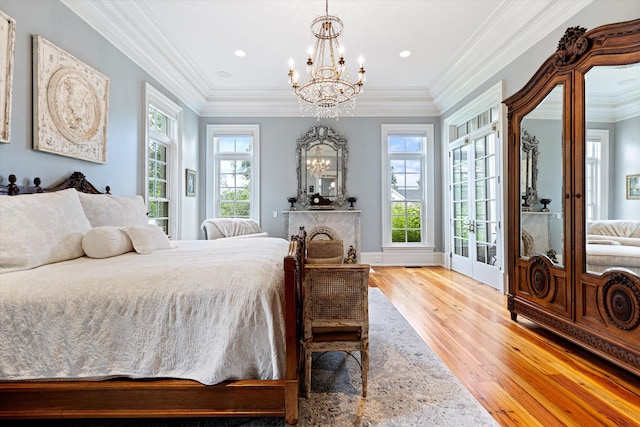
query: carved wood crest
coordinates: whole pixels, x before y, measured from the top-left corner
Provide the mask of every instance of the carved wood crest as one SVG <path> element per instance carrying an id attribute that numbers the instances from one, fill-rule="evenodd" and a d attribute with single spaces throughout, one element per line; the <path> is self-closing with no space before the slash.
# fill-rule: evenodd
<path id="1" fill-rule="evenodd" d="M 558 46 L 557 51 L 554 56 L 554 64 L 558 67 L 569 65 L 577 61 L 581 55 L 585 53 L 589 47 L 590 43 L 589 39 L 584 36 L 586 29 L 582 27 L 576 26 L 567 29 L 564 35 L 560 40 Z"/>

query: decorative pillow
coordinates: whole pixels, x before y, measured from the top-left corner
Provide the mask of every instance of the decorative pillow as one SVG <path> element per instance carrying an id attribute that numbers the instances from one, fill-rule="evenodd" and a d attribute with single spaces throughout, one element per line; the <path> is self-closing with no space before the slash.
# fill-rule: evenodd
<path id="1" fill-rule="evenodd" d="M 87 256 L 93 258 L 106 258 L 115 256 L 130 252 L 134 250 L 131 240 L 125 231 L 118 227 L 106 226 L 101 226 L 90 229 L 84 236 L 82 242 L 82 248 Z"/>
<path id="2" fill-rule="evenodd" d="M 41 265 L 83 257 L 82 241 L 84 234 L 92 227 L 83 209 L 75 189 L 68 189 L 56 192 L 26 195 L 0 197 L 0 273 L 30 269 Z"/>
<path id="3" fill-rule="evenodd" d="M 122 197 L 103 194 L 92 194 L 78 193 L 83 208 L 89 221 L 93 227 L 106 226 L 126 227 L 132 225 L 138 225 L 147 224 L 148 220 L 146 212 L 146 207 L 142 196 Z"/>
<path id="4" fill-rule="evenodd" d="M 144 254 L 151 253 L 158 250 L 170 249 L 171 247 L 169 238 L 159 226 L 151 224 L 147 224 L 143 225 L 133 225 L 126 228 L 125 231 L 129 237 L 136 252 Z"/>

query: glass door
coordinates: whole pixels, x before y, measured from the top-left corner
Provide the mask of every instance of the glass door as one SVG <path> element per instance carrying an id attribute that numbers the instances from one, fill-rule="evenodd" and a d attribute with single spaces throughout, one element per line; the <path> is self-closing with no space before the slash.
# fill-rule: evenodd
<path id="1" fill-rule="evenodd" d="M 499 228 L 500 224 L 498 190 L 499 186 L 497 146 L 497 133 L 490 127 L 488 131 L 477 133 L 467 141 L 450 149 L 451 213 L 451 253 L 452 269 L 501 290 L 502 286 L 500 270 L 502 263 L 502 248 L 500 244 Z"/>

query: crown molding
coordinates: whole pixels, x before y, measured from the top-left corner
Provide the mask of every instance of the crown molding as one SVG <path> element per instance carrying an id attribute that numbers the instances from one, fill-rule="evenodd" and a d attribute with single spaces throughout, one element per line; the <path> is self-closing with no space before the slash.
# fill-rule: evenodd
<path id="1" fill-rule="evenodd" d="M 138 2 L 108 2 L 77 0 L 62 0 L 60 1 L 76 14 L 134 62 L 157 80 L 195 112 L 199 111 L 207 104 L 201 88 L 212 86 L 189 64 L 193 63 L 176 49 L 172 43 L 157 27 L 152 19 L 153 13 Z"/>
<path id="2" fill-rule="evenodd" d="M 423 88 L 394 88 L 368 89 L 358 99 L 353 116 L 438 116 L 470 93 L 536 43 L 574 14 L 589 4 L 592 0 L 538 0 L 534 2 L 504 1 L 464 46 L 436 80 L 430 92 Z M 65 5 L 200 116 L 301 116 L 297 102 L 288 90 L 269 90 L 250 88 L 240 88 L 232 90 L 217 90 L 212 82 L 192 66 L 196 62 L 177 49 L 155 24 L 153 11 L 141 2 L 130 2 L 71 0 L 60 0 Z"/>
<path id="3" fill-rule="evenodd" d="M 440 112 L 445 112 L 481 85 L 490 77 L 497 73 L 567 20 L 588 5 L 593 0 L 568 0 L 564 1 L 540 0 L 533 2 L 505 1 L 494 12 L 492 16 L 482 25 L 447 65 L 441 75 L 437 78 L 431 89 L 435 97 L 435 102 Z"/>
<path id="4" fill-rule="evenodd" d="M 290 89 L 234 88 L 236 89 L 217 89 L 210 92 L 208 100 L 200 112 L 201 117 L 294 117 L 304 115 L 300 110 L 298 101 Z M 355 109 L 350 116 L 357 117 L 371 117 L 438 116 L 439 113 L 428 91 L 424 89 L 412 88 L 382 89 L 369 88 L 358 96 Z"/>

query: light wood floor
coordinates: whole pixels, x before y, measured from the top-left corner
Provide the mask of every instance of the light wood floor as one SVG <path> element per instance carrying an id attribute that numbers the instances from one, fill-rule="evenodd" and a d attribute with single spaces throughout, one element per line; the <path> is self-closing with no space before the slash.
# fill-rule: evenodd
<path id="1" fill-rule="evenodd" d="M 640 426 L 640 377 L 635 376 L 565 340 L 540 328 L 520 316 L 517 322 L 511 321 L 506 306 L 506 297 L 496 290 L 467 277 L 440 267 L 407 268 L 403 267 L 374 267 L 375 273 L 370 275 L 371 286 L 378 286 L 420 335 L 478 400 L 502 426 Z"/>

